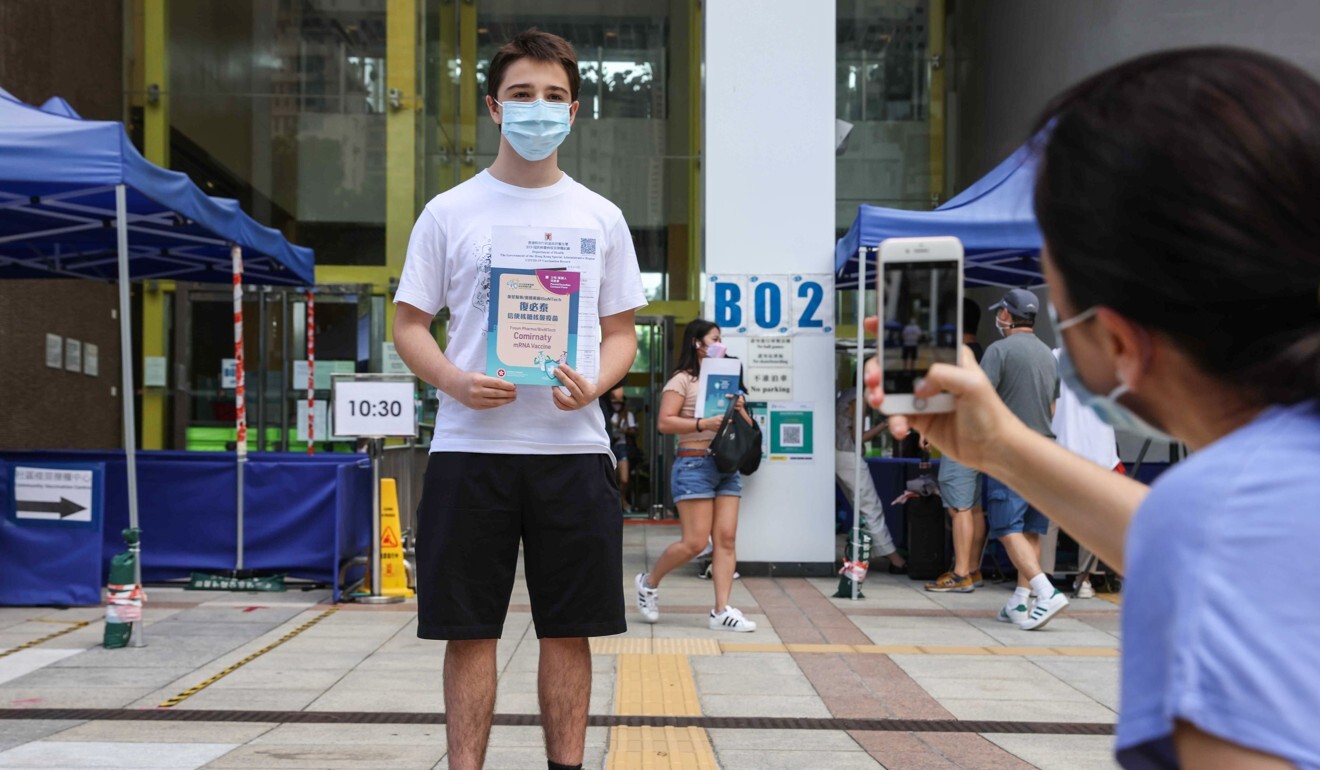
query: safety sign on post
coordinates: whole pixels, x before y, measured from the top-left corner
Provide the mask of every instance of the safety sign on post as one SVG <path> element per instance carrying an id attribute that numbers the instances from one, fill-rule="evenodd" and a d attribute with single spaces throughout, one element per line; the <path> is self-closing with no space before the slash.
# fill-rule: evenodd
<path id="1" fill-rule="evenodd" d="M 380 596 L 412 597 L 413 591 L 409 588 L 403 550 L 396 480 L 383 477 L 380 481 L 380 563 L 381 585 Z M 372 594 L 371 574 L 367 575 L 366 589 L 368 594 Z"/>

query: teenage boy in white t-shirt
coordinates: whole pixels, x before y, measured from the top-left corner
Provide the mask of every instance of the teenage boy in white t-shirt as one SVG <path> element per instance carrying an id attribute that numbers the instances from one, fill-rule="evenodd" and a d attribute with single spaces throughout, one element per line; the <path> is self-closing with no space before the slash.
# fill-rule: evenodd
<path id="1" fill-rule="evenodd" d="M 450 767 L 459 770 L 483 766 L 496 694 L 496 648 L 510 600 L 520 539 L 524 547 L 526 579 L 540 647 L 539 695 L 550 770 L 581 767 L 591 685 L 591 661 L 587 638 L 625 632 L 619 497 L 604 417 L 596 402 L 602 388 L 623 379 L 636 354 L 634 310 L 646 304 L 631 234 L 618 207 L 569 178 L 557 165 L 557 148 L 569 131 L 578 108 L 579 70 L 573 46 L 558 36 L 529 29 L 500 49 L 490 63 L 486 104 L 503 137 L 491 168 L 429 201 L 414 227 L 396 297 L 395 345 L 410 369 L 440 392 L 434 440 L 417 517 L 419 638 L 447 640 L 443 680 Z M 562 387 L 517 386 L 485 374 L 492 231 L 497 226 L 591 229 L 598 232 L 600 271 L 598 310 L 601 328 L 599 372 L 594 383 L 564 364 L 556 372 Z M 443 353 L 429 330 L 432 318 L 443 306 L 450 309 L 449 342 Z"/>

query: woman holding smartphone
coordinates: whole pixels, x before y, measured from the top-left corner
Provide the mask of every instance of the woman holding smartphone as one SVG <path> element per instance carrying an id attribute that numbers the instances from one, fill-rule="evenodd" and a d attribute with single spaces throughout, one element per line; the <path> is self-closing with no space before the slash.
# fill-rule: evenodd
<path id="1" fill-rule="evenodd" d="M 1126 577 L 1122 632 L 1122 691 L 1116 757 L 1125 768 L 1320 768 L 1320 571 L 1310 567 L 1320 535 L 1320 180 L 1320 84 L 1293 65 L 1263 54 L 1222 47 L 1150 54 L 1095 75 L 1056 99 L 1037 122 L 1042 135 L 1034 207 L 1044 240 L 1042 260 L 1058 320 L 1061 376 L 1078 398 L 1116 428 L 1176 438 L 1193 451 L 1149 488 L 1071 453 L 1017 421 L 965 353 L 962 367 L 936 365 L 917 394 L 952 393 L 956 411 L 891 420 L 898 434 L 910 424 L 946 453 L 1003 481 Z M 877 367 L 870 363 L 867 384 L 871 404 L 883 401 Z"/>
<path id="2" fill-rule="evenodd" d="M 720 473 L 707 450 L 724 415 L 695 417 L 701 361 L 725 355 L 719 326 L 699 318 L 686 325 L 677 369 L 664 387 L 657 426 L 662 434 L 679 435 L 679 445 L 671 476 L 671 492 L 679 512 L 682 538 L 666 549 L 649 572 L 636 575 L 637 606 L 646 622 L 654 623 L 659 619 L 658 588 L 663 577 L 694 558 L 713 541 L 712 566 L 715 600 L 707 622 L 711 629 L 745 632 L 755 631 L 756 623 L 745 618 L 739 610 L 729 605 L 736 561 L 735 545 L 741 488 L 740 472 Z M 743 408 L 743 396 L 737 396 L 737 419 L 751 420 Z"/>

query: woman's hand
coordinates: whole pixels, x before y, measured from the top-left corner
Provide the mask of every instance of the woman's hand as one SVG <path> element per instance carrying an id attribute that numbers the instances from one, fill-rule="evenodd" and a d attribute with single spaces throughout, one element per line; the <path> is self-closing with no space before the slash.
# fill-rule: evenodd
<path id="1" fill-rule="evenodd" d="M 889 421 L 891 433 L 900 440 L 906 437 L 911 429 L 915 429 L 945 454 L 971 467 L 984 470 L 987 462 L 994 459 L 996 445 L 1011 431 L 1021 428 L 1022 424 L 1006 407 L 975 361 L 970 349 L 962 347 L 960 366 L 935 363 L 923 380 L 918 381 L 916 396 L 927 398 L 946 391 L 954 396 L 955 408 L 953 412 L 921 415 L 891 416 Z M 884 400 L 879 363 L 873 358 L 867 361 L 864 379 L 866 400 L 872 407 L 879 408 Z M 867 330 L 875 331 L 879 326 L 876 318 L 866 318 Z"/>

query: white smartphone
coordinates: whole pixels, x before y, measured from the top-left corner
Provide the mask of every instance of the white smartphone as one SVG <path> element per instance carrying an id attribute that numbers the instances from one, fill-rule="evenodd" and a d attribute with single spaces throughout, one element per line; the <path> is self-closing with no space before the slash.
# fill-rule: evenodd
<path id="1" fill-rule="evenodd" d="M 928 238 L 895 238 L 882 241 L 879 246 L 880 266 L 876 279 L 878 313 L 881 320 L 882 379 L 885 396 L 881 409 L 884 414 L 907 414 L 948 412 L 954 409 L 953 395 L 944 393 L 924 398 L 915 397 L 914 390 L 934 363 L 957 364 L 962 334 L 963 276 L 964 249 L 957 237 L 932 237 Z"/>

